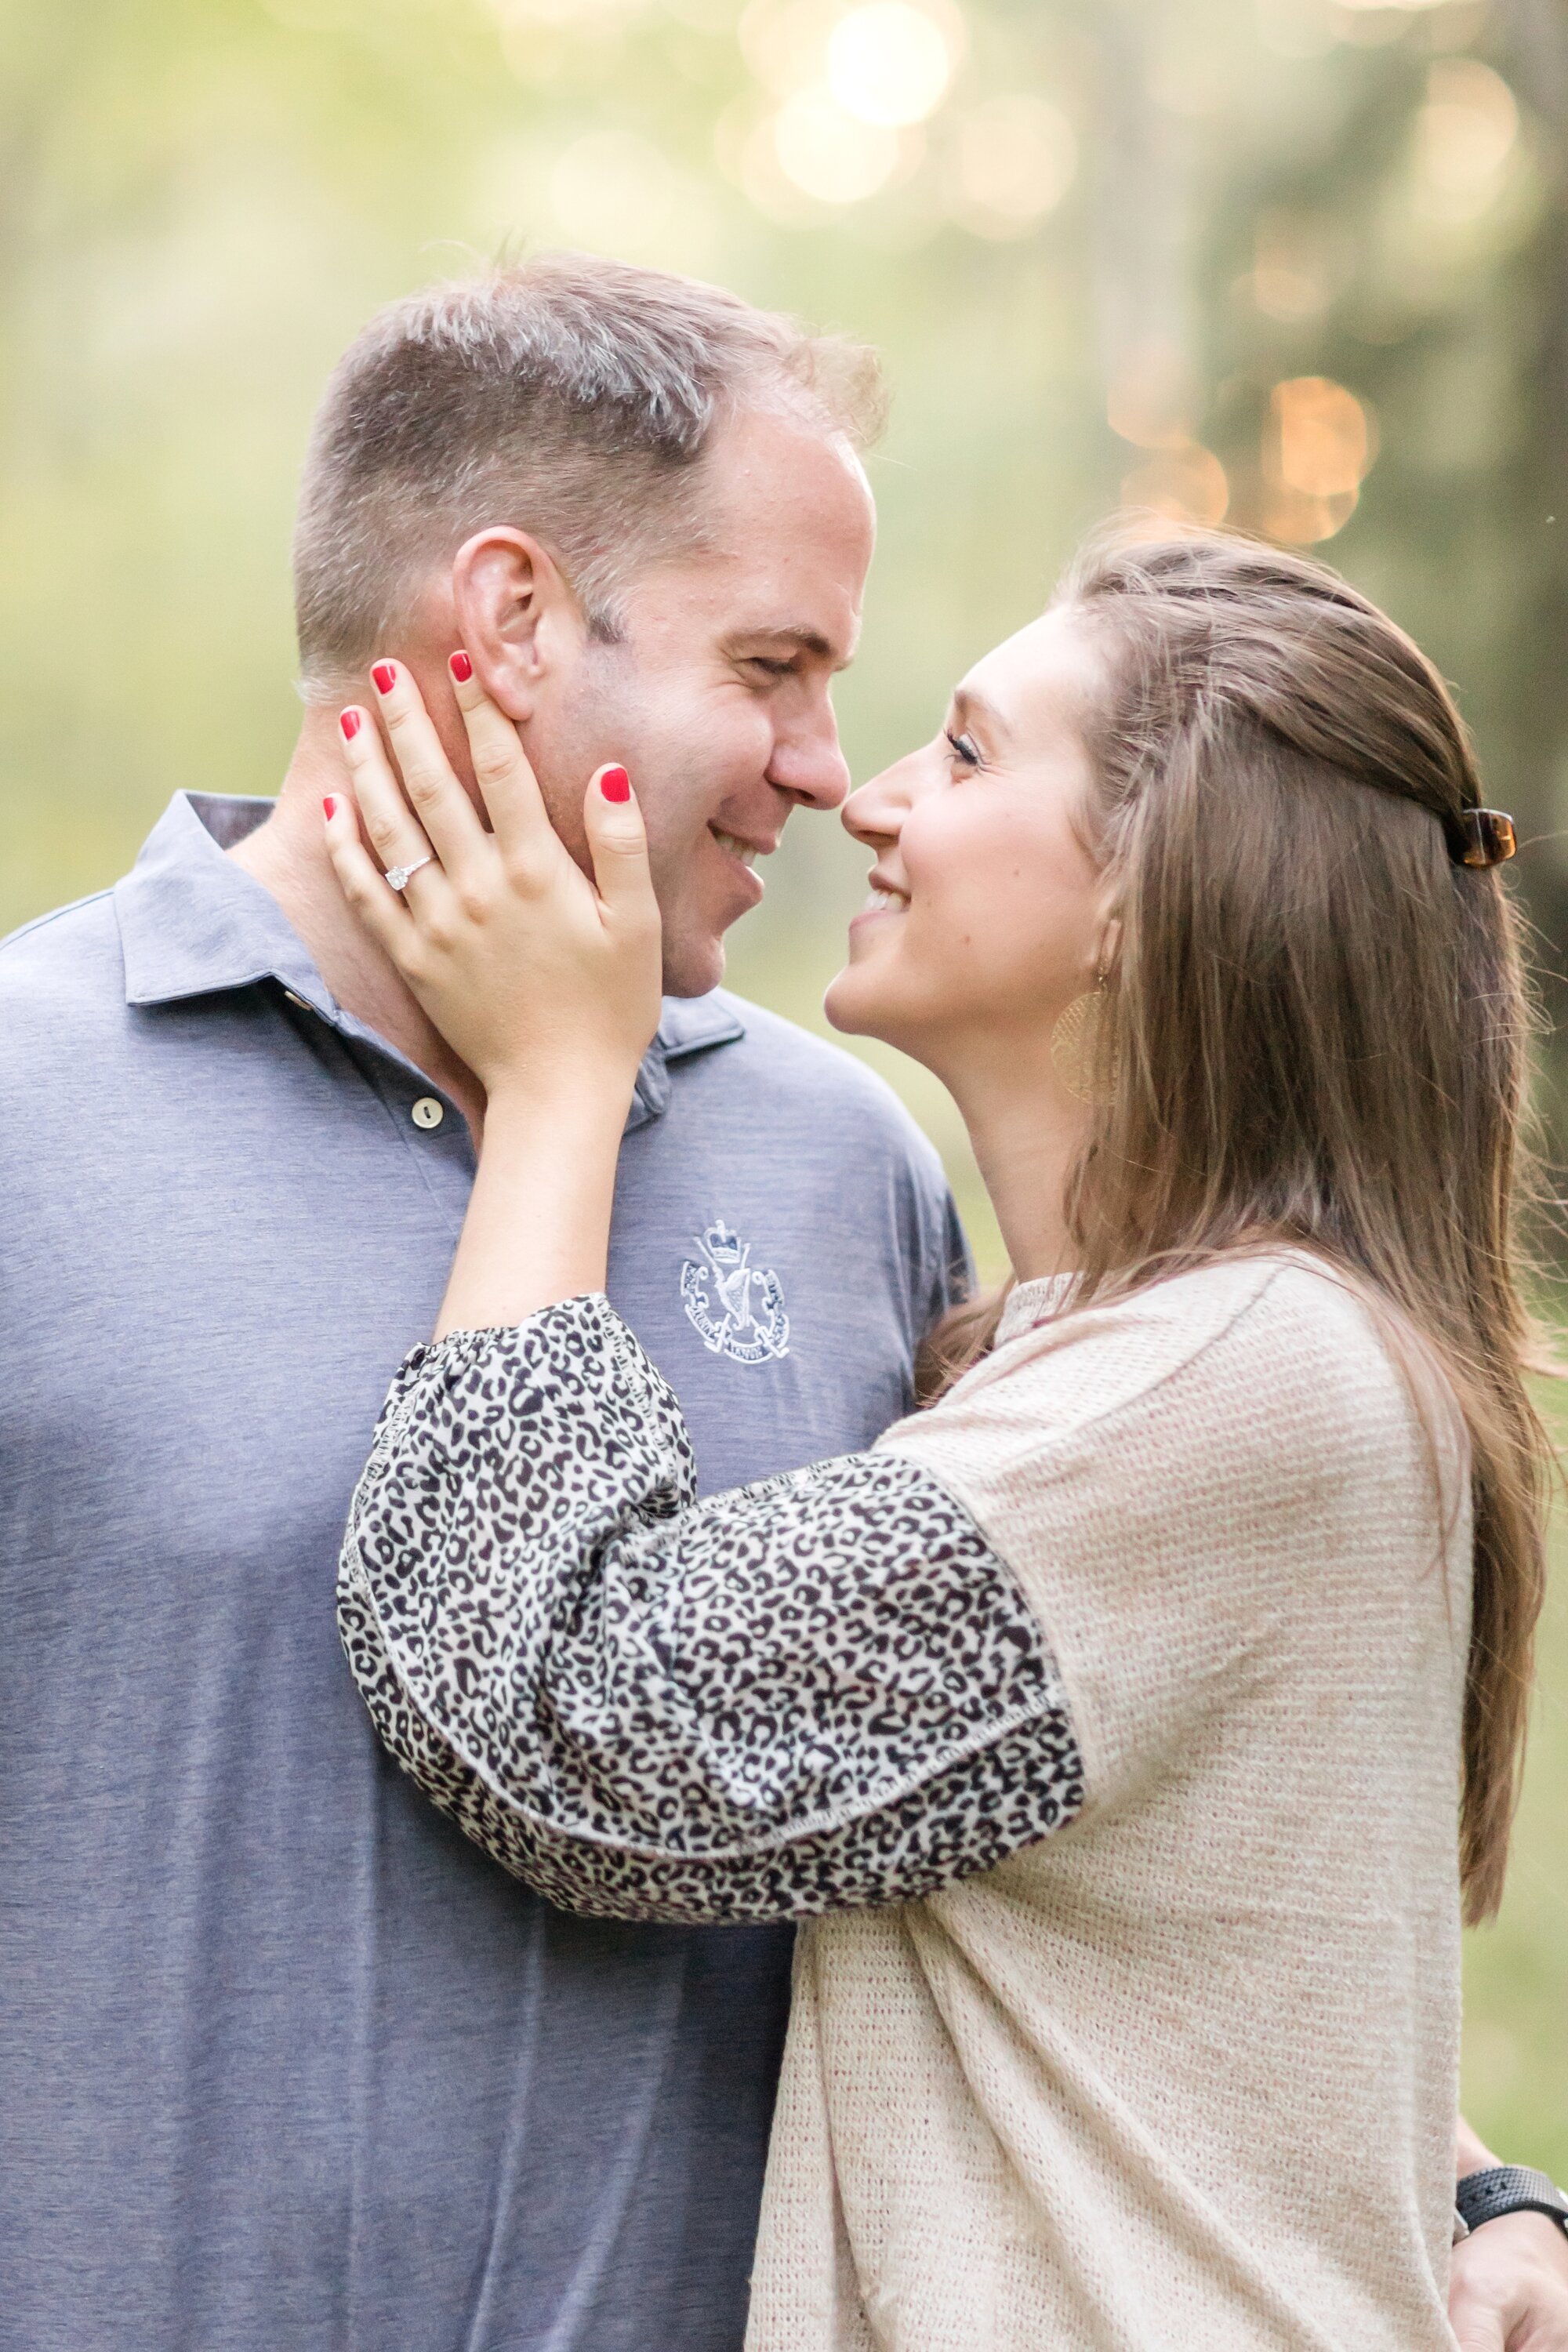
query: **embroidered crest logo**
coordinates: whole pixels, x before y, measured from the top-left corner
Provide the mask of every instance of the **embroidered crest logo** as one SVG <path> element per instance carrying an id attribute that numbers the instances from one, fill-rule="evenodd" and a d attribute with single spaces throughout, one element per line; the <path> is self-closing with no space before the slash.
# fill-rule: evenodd
<path id="1" fill-rule="evenodd" d="M 758 1364 L 781 1359 L 788 1353 L 789 1324 L 781 1281 L 773 1270 L 751 1265 L 751 1247 L 718 1216 L 695 1241 L 701 1257 L 684 1261 L 679 1286 L 684 1311 L 707 1349 L 742 1363 Z"/>

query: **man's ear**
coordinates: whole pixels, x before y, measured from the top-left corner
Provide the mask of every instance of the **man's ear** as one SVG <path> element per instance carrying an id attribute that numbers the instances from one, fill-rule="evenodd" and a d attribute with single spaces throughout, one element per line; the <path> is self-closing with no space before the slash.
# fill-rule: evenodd
<path id="1" fill-rule="evenodd" d="M 552 556 L 534 537 L 512 528 L 495 526 L 470 536 L 453 559 L 451 585 L 458 643 L 468 651 L 479 681 L 493 701 L 516 723 L 532 718 L 541 687 L 584 636 L 583 624 L 575 598 Z"/>

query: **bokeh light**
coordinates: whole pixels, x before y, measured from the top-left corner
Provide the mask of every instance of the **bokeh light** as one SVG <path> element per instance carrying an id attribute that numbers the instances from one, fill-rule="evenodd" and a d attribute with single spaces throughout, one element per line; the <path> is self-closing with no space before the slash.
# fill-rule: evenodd
<path id="1" fill-rule="evenodd" d="M 1296 544 L 1316 543 L 1336 535 L 1356 509 L 1362 484 L 1376 457 L 1376 425 L 1367 405 L 1346 387 L 1325 377 L 1301 377 L 1276 383 L 1271 393 L 1263 445 L 1263 470 L 1268 490 L 1263 526 L 1270 537 Z"/>
<path id="2" fill-rule="evenodd" d="M 848 113 L 865 123 L 886 128 L 904 127 L 926 121 L 944 99 L 957 63 L 963 22 L 954 9 L 945 23 L 912 0 L 869 0 L 852 9 L 833 28 L 827 45 L 827 83 L 835 100 Z"/>
<path id="3" fill-rule="evenodd" d="M 1424 212 L 1463 222 L 1485 212 L 1496 200 L 1520 135 L 1520 112 L 1511 89 L 1497 72 L 1477 58 L 1460 58 L 1437 60 L 1429 74 L 1426 101 L 1415 120 L 1414 153 L 1418 201 Z"/>
<path id="4" fill-rule="evenodd" d="M 1328 308 L 1337 289 L 1336 259 L 1326 224 L 1320 215 L 1272 209 L 1259 215 L 1256 231 L 1254 267 L 1243 289 L 1259 312 L 1283 324 L 1295 325 L 1318 319 Z"/>
<path id="5" fill-rule="evenodd" d="M 772 143 L 782 173 L 801 191 L 826 205 L 842 206 L 864 201 L 883 187 L 898 170 L 904 152 L 898 131 L 851 115 L 826 86 L 798 90 L 782 105 L 772 124 Z"/>
<path id="6" fill-rule="evenodd" d="M 1276 430 L 1279 477 L 1284 483 L 1312 497 L 1333 497 L 1359 488 L 1375 455 L 1372 421 L 1363 403 L 1343 386 L 1323 377 L 1305 377 L 1277 383 L 1270 396 L 1270 411 Z"/>
<path id="7" fill-rule="evenodd" d="M 840 0 L 750 0 L 736 30 L 742 58 L 763 89 L 782 99 L 825 79 L 828 43 L 844 13 Z"/>
<path id="8" fill-rule="evenodd" d="M 1229 508 L 1230 491 L 1225 469 L 1214 453 L 1198 444 L 1159 451 L 1121 482 L 1121 500 L 1124 508 L 1184 522 L 1213 525 L 1224 521 Z"/>
<path id="9" fill-rule="evenodd" d="M 979 236 L 1002 238 L 1025 234 L 1059 204 L 1075 180 L 1079 144 L 1071 122 L 1060 110 L 1033 92 L 999 93 L 967 110 L 957 122 L 952 154 L 950 208 L 954 217 Z"/>

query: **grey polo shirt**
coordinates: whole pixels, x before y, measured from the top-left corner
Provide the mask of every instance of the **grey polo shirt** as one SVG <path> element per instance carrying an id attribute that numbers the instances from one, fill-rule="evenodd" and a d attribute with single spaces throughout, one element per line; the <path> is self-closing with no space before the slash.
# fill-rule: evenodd
<path id="1" fill-rule="evenodd" d="M 473 1172 L 458 1108 L 388 1045 L 335 1005 L 273 898 L 222 852 L 268 804 L 179 796 L 118 888 L 17 934 L 0 958 L 0 2347 L 14 2352 L 698 2352 L 737 2347 L 787 1993 L 788 1931 L 636 1927 L 560 1916 L 501 1872 L 421 1801 L 379 1750 L 337 1645 L 331 1585 L 345 1509 L 386 1382 L 436 1311 Z M 723 994 L 669 1005 L 629 1118 L 617 1192 L 610 1294 L 682 1398 L 707 1485 L 724 1486 L 864 1444 L 907 1405 L 914 1344 L 943 1301 L 960 1243 L 936 1159 L 885 1088 L 844 1055 Z"/>

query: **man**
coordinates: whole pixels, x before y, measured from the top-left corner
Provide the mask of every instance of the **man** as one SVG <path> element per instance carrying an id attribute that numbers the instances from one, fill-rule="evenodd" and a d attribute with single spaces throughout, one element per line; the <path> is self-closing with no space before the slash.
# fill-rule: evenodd
<path id="1" fill-rule="evenodd" d="M 854 446 L 875 409 L 866 362 L 708 289 L 590 262 L 539 266 L 398 306 L 359 339 L 329 389 L 307 468 L 296 557 L 307 719 L 278 804 L 180 795 L 117 890 L 31 928 L 0 955 L 0 1058 L 7 1099 L 0 1276 L 14 1352 L 0 1412 L 6 1909 L 0 1924 L 0 2343 L 10 2352 L 731 2351 L 738 2345 L 788 1982 L 788 1932 L 639 1929 L 556 1916 L 446 1826 L 381 1758 L 335 1643 L 332 1575 L 352 1483 L 387 1379 L 431 1324 L 467 1198 L 480 1098 L 345 912 L 321 845 L 322 790 L 342 785 L 337 712 L 383 651 L 410 661 L 431 695 L 458 642 L 521 728 L 563 820 L 601 757 L 629 757 L 658 847 L 672 992 L 626 1135 L 611 1288 L 688 1402 L 707 1480 L 721 1486 L 865 1444 L 909 1402 L 914 1348 L 945 1299 L 959 1239 L 935 1159 L 883 1087 L 838 1053 L 713 990 L 726 927 L 761 895 L 752 869 L 796 806 L 832 810 L 847 789 L 828 688 L 855 646 L 873 513 Z"/>
<path id="2" fill-rule="evenodd" d="M 873 518 L 854 447 L 874 419 L 865 362 L 706 289 L 601 263 L 544 263 L 394 307 L 351 348 L 326 396 L 306 472 L 296 559 L 307 719 L 277 804 L 180 795 L 117 890 L 25 931 L 0 956 L 0 1062 L 6 1100 L 0 1277 L 13 1355 L 0 1408 L 6 1909 L 0 1916 L 0 2346 L 16 2352 L 730 2352 L 737 2346 L 787 1987 L 787 1935 L 636 1927 L 560 1916 L 484 1861 L 384 1763 L 334 1644 L 331 1580 L 350 1486 L 387 1378 L 433 1318 L 469 1183 L 479 1095 L 344 912 L 321 850 L 320 799 L 342 784 L 333 730 L 378 656 L 406 660 L 442 714 L 445 659 L 459 645 L 519 727 L 568 838 L 592 768 L 627 758 L 650 830 L 668 940 L 669 1003 L 627 1127 L 610 1277 L 614 1297 L 680 1392 L 710 1486 L 864 1444 L 907 1402 L 915 1343 L 946 1298 L 959 1243 L 934 1160 L 883 1091 L 842 1056 L 719 992 L 722 931 L 759 894 L 752 870 L 795 805 L 831 810 L 846 791 L 828 685 L 854 647 Z"/>

